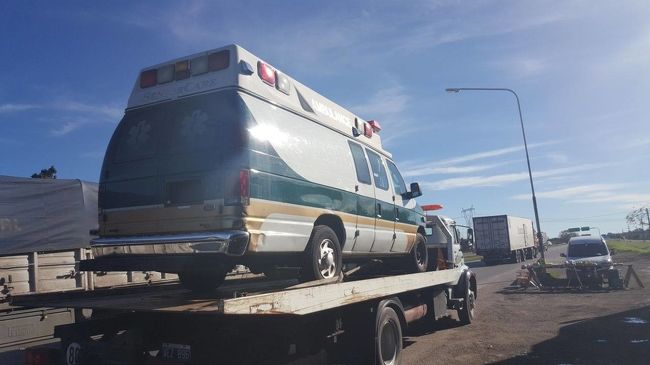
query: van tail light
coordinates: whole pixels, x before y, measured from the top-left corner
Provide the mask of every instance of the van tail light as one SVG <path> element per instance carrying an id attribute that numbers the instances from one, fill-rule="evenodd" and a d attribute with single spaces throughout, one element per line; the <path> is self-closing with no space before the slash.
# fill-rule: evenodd
<path id="1" fill-rule="evenodd" d="M 225 205 L 248 205 L 250 200 L 250 170 L 240 170 L 237 177 L 237 180 L 233 179 L 230 191 L 225 198 Z"/>
<path id="2" fill-rule="evenodd" d="M 239 184 L 240 190 L 239 190 L 241 201 L 243 205 L 248 205 L 250 201 L 250 170 L 241 170 L 239 174 Z"/>

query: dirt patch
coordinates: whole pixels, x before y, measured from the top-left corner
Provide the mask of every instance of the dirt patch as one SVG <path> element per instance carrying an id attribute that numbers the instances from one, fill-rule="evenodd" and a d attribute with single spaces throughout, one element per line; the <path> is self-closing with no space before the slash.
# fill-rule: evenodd
<path id="1" fill-rule="evenodd" d="M 616 256 L 616 262 L 632 263 L 646 288 L 642 289 L 631 283 L 632 289 L 611 291 L 567 292 L 541 292 L 533 290 L 504 292 L 505 282 L 479 285 L 479 297 L 476 322 L 468 326 L 457 327 L 440 325 L 428 329 L 422 326 L 409 329 L 404 358 L 406 364 L 435 363 L 458 364 L 521 364 L 647 364 L 650 356 L 650 276 L 650 256 L 623 254 Z"/>

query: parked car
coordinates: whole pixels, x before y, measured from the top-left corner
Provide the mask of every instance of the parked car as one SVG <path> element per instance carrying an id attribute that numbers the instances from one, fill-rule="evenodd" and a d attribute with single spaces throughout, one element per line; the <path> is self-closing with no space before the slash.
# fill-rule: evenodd
<path id="1" fill-rule="evenodd" d="M 566 258 L 572 267 L 566 270 L 566 275 L 569 280 L 573 280 L 580 279 L 582 284 L 594 287 L 599 287 L 602 285 L 603 273 L 612 269 L 612 260 L 611 255 L 614 253 L 610 251 L 604 238 L 600 237 L 586 236 L 581 236 L 577 237 L 573 237 L 569 240 L 566 254 L 561 253 L 561 256 Z"/>

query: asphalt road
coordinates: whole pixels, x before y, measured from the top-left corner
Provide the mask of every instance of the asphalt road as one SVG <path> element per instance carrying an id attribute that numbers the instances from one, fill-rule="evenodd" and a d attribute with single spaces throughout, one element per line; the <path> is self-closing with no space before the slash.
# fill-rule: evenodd
<path id="1" fill-rule="evenodd" d="M 508 281 L 512 282 L 515 278 L 516 272 L 520 268 L 523 263 L 501 264 L 492 266 L 486 266 L 481 262 L 472 262 L 467 264 L 476 274 L 478 279 L 479 289 L 483 285 L 496 282 Z M 566 245 L 556 245 L 551 247 L 545 252 L 546 262 L 560 262 L 564 259 L 560 255 L 560 253 L 566 253 Z M 528 260 L 524 263 L 531 263 L 535 260 Z"/>

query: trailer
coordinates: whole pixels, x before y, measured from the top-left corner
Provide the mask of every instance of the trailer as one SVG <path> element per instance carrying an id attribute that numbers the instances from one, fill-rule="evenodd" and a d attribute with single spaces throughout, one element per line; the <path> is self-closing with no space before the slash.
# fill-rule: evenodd
<path id="1" fill-rule="evenodd" d="M 504 262 L 520 262 L 537 257 L 538 253 L 537 245 L 535 243 L 534 230 L 530 219 L 515 217 L 507 215 L 498 215 L 496 216 L 473 217 L 473 222 L 476 253 L 483 257 L 484 264 L 489 265 Z"/>
<path id="2" fill-rule="evenodd" d="M 451 269 L 412 274 L 389 276 L 376 276 L 371 269 L 357 267 L 338 278 L 298 284 L 296 280 L 269 280 L 261 276 L 237 280 L 229 280 L 213 294 L 197 294 L 174 284 L 166 283 L 78 292 L 35 294 L 13 297 L 13 304 L 30 307 L 72 308 L 85 311 L 87 318 L 56 327 L 55 336 L 61 340 L 59 350 L 30 349 L 27 353 L 27 363 L 31 365 L 60 364 L 209 364 L 213 363 L 270 364 L 311 362 L 353 364 L 366 363 L 399 364 L 403 334 L 409 324 L 420 319 L 432 321 L 448 315 L 448 309 L 457 311 L 459 320 L 466 325 L 472 322 L 477 294 L 476 277 L 467 266 L 461 265 Z"/>

